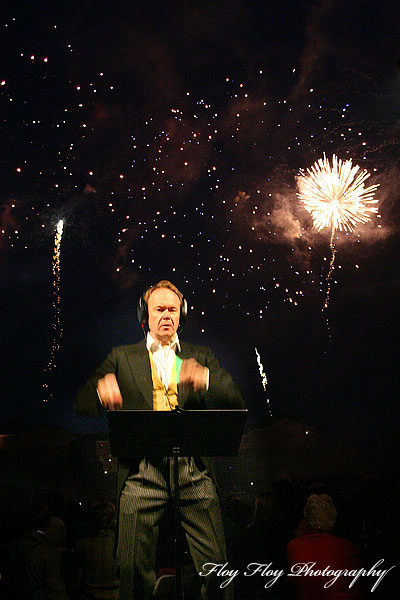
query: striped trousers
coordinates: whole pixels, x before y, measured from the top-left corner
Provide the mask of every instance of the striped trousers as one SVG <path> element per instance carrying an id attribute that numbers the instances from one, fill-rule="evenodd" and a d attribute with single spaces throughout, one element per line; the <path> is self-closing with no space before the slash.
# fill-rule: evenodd
<path id="1" fill-rule="evenodd" d="M 117 557 L 120 570 L 120 600 L 146 600 L 151 597 L 156 579 L 156 552 L 159 524 L 174 491 L 173 470 L 173 459 L 164 458 L 159 460 L 145 459 L 141 461 L 138 473 L 129 475 L 125 483 L 120 500 Z M 226 550 L 220 508 L 214 483 L 206 471 L 200 471 L 192 458 L 179 457 L 179 475 L 180 519 L 188 544 L 191 556 L 197 573 L 202 572 L 204 563 L 226 563 Z M 220 589 L 222 581 L 214 575 L 201 577 L 201 598 L 205 600 L 227 600 L 233 597 L 233 585 Z"/>

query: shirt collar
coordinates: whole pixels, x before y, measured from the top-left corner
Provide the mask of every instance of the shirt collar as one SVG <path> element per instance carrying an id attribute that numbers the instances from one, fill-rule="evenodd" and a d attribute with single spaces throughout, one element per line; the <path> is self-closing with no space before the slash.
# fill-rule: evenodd
<path id="1" fill-rule="evenodd" d="M 179 339 L 178 334 L 175 335 L 174 339 L 164 346 L 161 345 L 161 343 L 154 339 L 152 335 L 148 332 L 147 334 L 146 345 L 148 351 L 154 352 L 162 348 L 164 349 L 166 348 L 175 350 L 177 349 L 181 352 L 181 347 Z"/>

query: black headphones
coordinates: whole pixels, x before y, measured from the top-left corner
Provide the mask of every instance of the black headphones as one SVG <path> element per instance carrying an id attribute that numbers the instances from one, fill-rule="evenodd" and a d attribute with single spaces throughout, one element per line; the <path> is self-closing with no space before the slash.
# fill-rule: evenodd
<path id="1" fill-rule="evenodd" d="M 141 295 L 137 303 L 137 314 L 138 320 L 142 328 L 148 324 L 148 308 L 147 304 L 144 299 L 144 295 Z M 180 312 L 180 316 L 179 327 L 178 331 L 182 329 L 186 321 L 187 315 L 187 304 L 186 299 L 182 297 Z"/>

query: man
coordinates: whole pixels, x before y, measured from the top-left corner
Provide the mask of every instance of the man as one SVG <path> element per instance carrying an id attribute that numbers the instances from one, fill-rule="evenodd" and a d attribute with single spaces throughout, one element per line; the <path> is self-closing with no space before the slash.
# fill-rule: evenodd
<path id="1" fill-rule="evenodd" d="M 92 600 L 96 598 L 106 600 L 119 600 L 119 581 L 116 575 L 114 546 L 115 542 L 114 524 L 115 520 L 115 505 L 106 500 L 101 500 L 93 503 L 89 508 L 87 515 L 87 523 L 89 527 L 86 535 L 77 540 L 75 558 L 80 570 L 80 574 L 78 586 L 79 591 L 78 600 Z"/>
<path id="2" fill-rule="evenodd" d="M 61 550 L 52 543 L 47 533 L 51 518 L 48 506 L 41 502 L 32 502 L 29 506 L 26 514 L 28 527 L 23 536 L 14 541 L 10 553 L 10 582 L 14 600 L 69 600 L 67 595 L 61 572 Z"/>
<path id="3" fill-rule="evenodd" d="M 110 410 L 121 408 L 134 409 L 170 410 L 177 406 L 186 409 L 229 408 L 243 408 L 243 399 L 231 376 L 223 369 L 208 348 L 181 342 L 177 334 L 182 312 L 187 312 L 182 293 L 169 281 L 163 280 L 147 290 L 143 297 L 141 320 L 148 324 L 147 339 L 136 344 L 114 348 L 94 376 L 78 394 L 76 408 L 78 412 L 89 414 L 99 412 L 102 406 Z M 160 459 L 138 457 L 137 461 L 120 459 L 118 491 L 119 511 L 119 527 L 117 557 L 120 569 L 120 600 L 146 599 L 151 597 L 156 577 L 155 569 L 158 526 L 169 502 L 172 478 L 171 465 L 168 458 Z M 219 504 L 210 459 L 181 458 L 179 463 L 180 516 L 196 571 L 200 573 L 207 562 L 226 563 L 226 551 Z M 210 575 L 202 579 L 204 598 L 230 598 L 232 588 L 220 588 L 221 581 Z"/>

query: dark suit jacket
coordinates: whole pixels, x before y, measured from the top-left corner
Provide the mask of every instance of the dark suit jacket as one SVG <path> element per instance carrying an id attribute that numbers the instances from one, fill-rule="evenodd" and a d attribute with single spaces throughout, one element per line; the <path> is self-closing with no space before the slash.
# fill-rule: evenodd
<path id="1" fill-rule="evenodd" d="M 153 408 L 153 388 L 150 363 L 145 341 L 141 340 L 138 344 L 115 347 L 94 374 L 78 392 L 75 404 L 75 409 L 78 414 L 89 415 L 99 414 L 103 409 L 99 401 L 96 390 L 97 381 L 107 373 L 115 373 L 122 395 L 124 409 L 143 409 L 148 410 Z M 237 408 L 243 408 L 244 404 L 242 396 L 229 373 L 220 366 L 218 361 L 208 348 L 196 345 L 181 342 L 181 352 L 176 353 L 183 359 L 194 358 L 201 364 L 209 369 L 209 390 L 200 391 L 180 390 L 178 384 L 178 402 L 180 407 L 186 409 Z M 118 498 L 129 471 L 137 468 L 133 460 L 127 461 L 120 457 L 118 476 Z M 208 459 L 203 457 L 203 462 L 213 477 L 212 462 Z"/>

